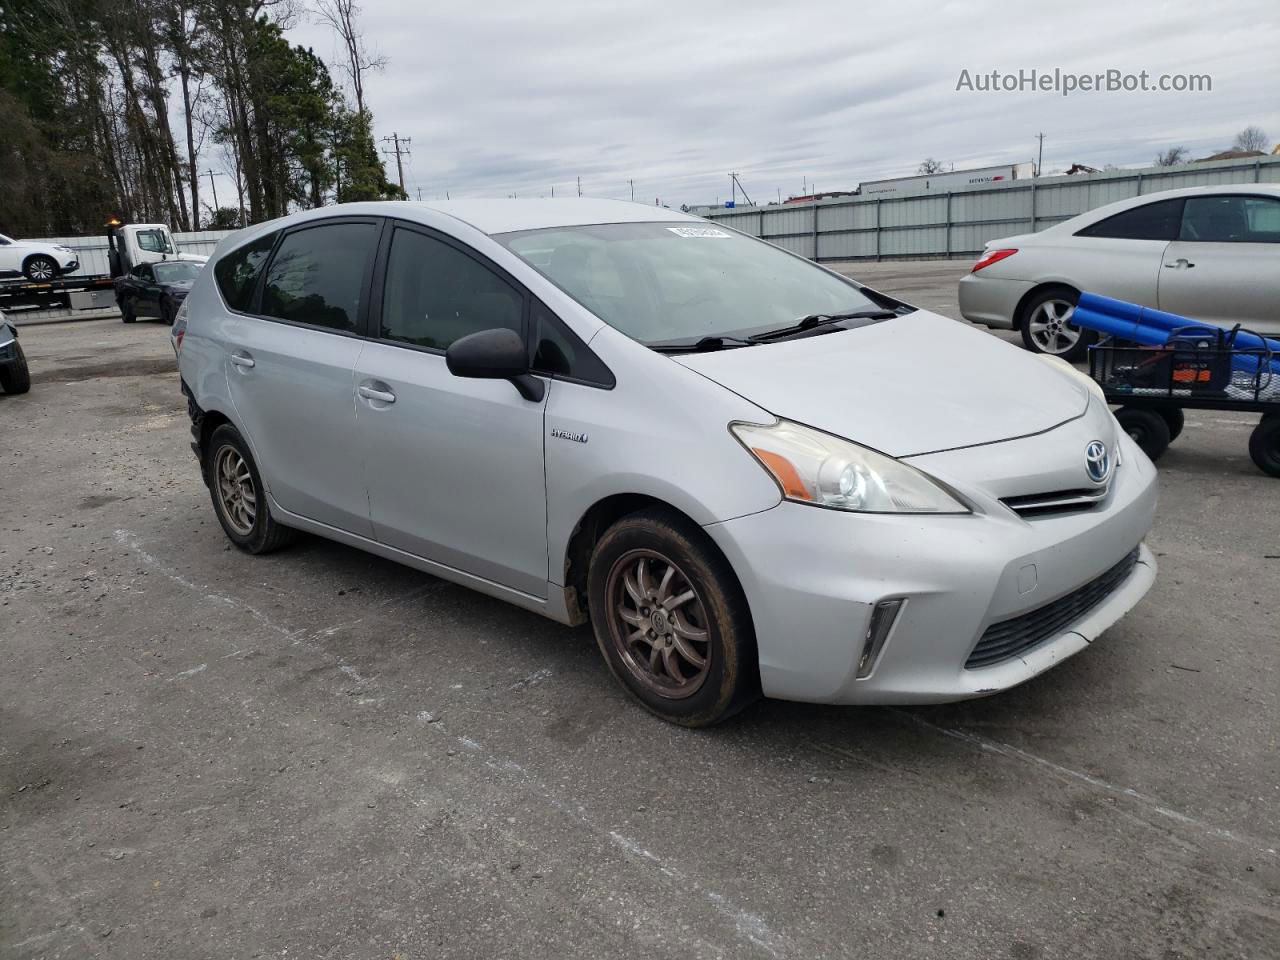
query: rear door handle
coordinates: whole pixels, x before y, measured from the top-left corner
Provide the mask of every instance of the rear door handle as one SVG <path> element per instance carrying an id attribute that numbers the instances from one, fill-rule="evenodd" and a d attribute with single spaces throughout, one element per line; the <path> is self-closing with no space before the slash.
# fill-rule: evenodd
<path id="1" fill-rule="evenodd" d="M 368 385 L 361 384 L 358 388 L 357 393 L 363 398 L 390 404 L 395 402 L 396 398 L 394 393 L 388 390 L 381 390 Z"/>
<path id="2" fill-rule="evenodd" d="M 232 364 L 244 368 L 252 368 L 256 365 L 254 359 L 246 353 L 241 352 L 231 354 L 229 359 Z"/>

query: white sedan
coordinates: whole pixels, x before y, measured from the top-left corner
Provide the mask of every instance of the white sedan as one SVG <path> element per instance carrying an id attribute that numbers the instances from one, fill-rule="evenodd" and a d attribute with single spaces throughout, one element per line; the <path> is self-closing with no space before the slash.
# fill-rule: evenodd
<path id="1" fill-rule="evenodd" d="M 22 276 L 34 282 L 45 282 L 74 271 L 79 268 L 78 256 L 74 250 L 65 246 L 42 241 L 15 240 L 0 234 L 0 278 Z"/>
<path id="2" fill-rule="evenodd" d="M 1261 333 L 1280 333 L 1280 185 L 1244 184 L 1179 189 L 1142 196 L 1106 205 L 1036 233 L 993 240 L 959 286 L 959 306 L 965 319 L 991 327 L 1020 330 L 1027 348 L 1073 360 L 1081 359 L 1093 337 L 1070 323 L 1078 293 L 1088 291 L 1231 327 L 1238 323 Z"/>

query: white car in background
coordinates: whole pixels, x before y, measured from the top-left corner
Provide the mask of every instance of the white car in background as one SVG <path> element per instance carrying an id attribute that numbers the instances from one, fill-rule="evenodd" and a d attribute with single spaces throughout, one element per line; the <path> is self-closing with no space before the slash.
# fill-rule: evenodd
<path id="1" fill-rule="evenodd" d="M 1082 359 L 1094 335 L 1070 323 L 1079 292 L 1087 291 L 1226 326 L 1240 324 L 1259 333 L 1280 333 L 1280 185 L 1250 184 L 1187 188 L 1156 193 L 1108 204 L 1036 233 L 991 240 L 971 272 L 959 283 L 959 307 L 965 319 L 991 327 L 1019 330 L 1028 349 L 1073 361 Z"/>
<path id="2" fill-rule="evenodd" d="M 42 241 L 14 240 L 0 233 L 0 278 L 24 276 L 29 280 L 37 282 L 50 281 L 79 268 L 78 254 L 70 248 Z"/>

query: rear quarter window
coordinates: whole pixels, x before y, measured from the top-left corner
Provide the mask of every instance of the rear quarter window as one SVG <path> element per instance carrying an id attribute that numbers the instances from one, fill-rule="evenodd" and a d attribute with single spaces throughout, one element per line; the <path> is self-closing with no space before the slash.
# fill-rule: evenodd
<path id="1" fill-rule="evenodd" d="M 258 238 L 232 251 L 221 258 L 214 267 L 215 279 L 226 303 L 231 309 L 242 312 L 251 312 L 256 284 L 278 235 L 277 231 Z"/>

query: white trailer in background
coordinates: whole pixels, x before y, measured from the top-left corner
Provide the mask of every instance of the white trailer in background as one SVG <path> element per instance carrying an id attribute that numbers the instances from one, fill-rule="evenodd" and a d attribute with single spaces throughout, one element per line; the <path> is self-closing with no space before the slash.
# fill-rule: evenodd
<path id="1" fill-rule="evenodd" d="M 1034 161 L 1016 163 L 964 170 L 955 170 L 938 173 L 864 182 L 860 184 L 860 194 L 864 196 L 890 195 L 900 193 L 912 193 L 930 190 L 952 190 L 967 186 L 1003 181 L 1023 180 L 1033 178 L 1035 171 Z"/>

